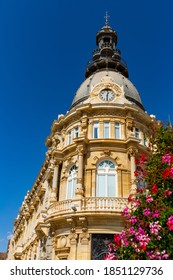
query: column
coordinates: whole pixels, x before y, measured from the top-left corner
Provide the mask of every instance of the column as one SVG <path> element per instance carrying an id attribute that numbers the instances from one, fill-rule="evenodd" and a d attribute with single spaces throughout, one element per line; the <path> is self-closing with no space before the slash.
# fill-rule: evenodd
<path id="1" fill-rule="evenodd" d="M 125 122 L 123 119 L 120 124 L 121 126 L 121 139 L 126 139 L 125 134 L 126 136 L 125 127 Z"/>
<path id="2" fill-rule="evenodd" d="M 88 139 L 94 138 L 93 137 L 93 120 L 89 120 L 88 129 Z"/>
<path id="3" fill-rule="evenodd" d="M 77 182 L 77 186 L 76 191 L 75 193 L 77 198 L 79 198 L 83 197 L 84 192 L 83 189 L 83 156 L 84 152 L 83 147 L 78 147 L 78 169 Z"/>
<path id="4" fill-rule="evenodd" d="M 53 180 L 52 188 L 51 199 L 50 198 L 51 203 L 52 203 L 57 201 L 57 197 L 58 185 L 58 180 L 59 170 L 59 166 L 58 162 L 54 161 L 54 165 Z"/>
<path id="5" fill-rule="evenodd" d="M 128 151 L 128 153 L 130 157 L 131 177 L 131 188 L 130 193 L 133 194 L 136 192 L 136 178 L 134 174 L 136 170 L 135 157 L 137 153 L 137 149 L 135 148 L 130 148 Z"/>

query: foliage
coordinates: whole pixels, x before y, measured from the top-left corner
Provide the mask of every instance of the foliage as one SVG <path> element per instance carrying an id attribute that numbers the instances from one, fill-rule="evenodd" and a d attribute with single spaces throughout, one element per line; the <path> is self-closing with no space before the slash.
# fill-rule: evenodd
<path id="1" fill-rule="evenodd" d="M 173 259 L 173 130 L 170 124 L 166 126 L 160 126 L 155 136 L 151 139 L 151 143 L 153 150 L 151 157 L 147 160 L 145 154 L 136 159 L 137 169 L 135 173 L 137 184 L 137 191 L 135 195 L 130 195 L 128 199 L 128 204 L 122 213 L 122 215 L 125 219 L 125 229 L 119 234 L 115 234 L 113 243 L 109 245 L 109 252 L 105 257 L 105 259 L 135 260 L 154 260 Z"/>

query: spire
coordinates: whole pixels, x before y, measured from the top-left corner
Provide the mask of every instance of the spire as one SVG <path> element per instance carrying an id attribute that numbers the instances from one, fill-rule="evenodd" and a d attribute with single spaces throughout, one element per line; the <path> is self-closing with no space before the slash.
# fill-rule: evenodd
<path id="1" fill-rule="evenodd" d="M 120 49 L 116 48 L 118 37 L 116 31 L 114 31 L 110 25 L 108 20 L 110 16 L 109 17 L 108 12 L 106 12 L 105 19 L 105 24 L 101 29 L 96 35 L 96 42 L 97 48 L 93 51 L 93 55 L 92 59 L 89 63 L 86 70 L 85 77 L 87 78 L 94 73 L 94 72 L 99 71 L 102 69 L 108 69 L 113 70 L 119 72 L 125 76 L 126 77 L 128 77 L 128 71 L 126 63 L 121 59 L 121 54 Z"/>
<path id="2" fill-rule="evenodd" d="M 108 20 L 110 16 L 109 16 L 107 11 L 106 10 L 106 15 L 104 16 L 105 20 L 105 25 L 108 26 L 109 26 Z"/>

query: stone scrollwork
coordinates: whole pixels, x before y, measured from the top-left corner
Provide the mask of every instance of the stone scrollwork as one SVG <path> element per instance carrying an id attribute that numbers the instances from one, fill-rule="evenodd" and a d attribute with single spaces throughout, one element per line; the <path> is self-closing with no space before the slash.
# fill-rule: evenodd
<path id="1" fill-rule="evenodd" d="M 109 156 L 111 155 L 111 151 L 109 150 L 105 150 L 99 155 L 104 156 L 110 157 Z"/>
<path id="2" fill-rule="evenodd" d="M 100 92 L 100 91 L 105 89 L 106 88 L 110 89 L 115 92 L 115 94 L 117 97 L 123 95 L 123 91 L 121 87 L 115 83 L 113 83 L 111 78 L 109 77 L 104 77 L 102 80 L 102 82 L 95 86 L 91 93 L 91 97 L 98 96 L 98 95 Z"/>

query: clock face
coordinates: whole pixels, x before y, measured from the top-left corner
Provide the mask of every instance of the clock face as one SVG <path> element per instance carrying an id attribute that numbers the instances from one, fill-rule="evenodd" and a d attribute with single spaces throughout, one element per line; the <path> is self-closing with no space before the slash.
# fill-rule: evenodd
<path id="1" fill-rule="evenodd" d="M 113 91 L 109 89 L 105 89 L 101 91 L 99 95 L 102 100 L 105 101 L 112 101 L 114 99 L 115 95 Z"/>

